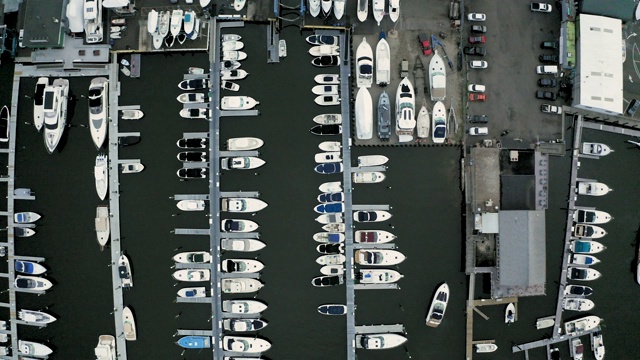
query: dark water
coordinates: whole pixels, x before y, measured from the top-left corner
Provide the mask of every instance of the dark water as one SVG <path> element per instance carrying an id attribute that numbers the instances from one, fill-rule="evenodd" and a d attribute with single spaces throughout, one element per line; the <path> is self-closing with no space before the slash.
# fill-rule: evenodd
<path id="1" fill-rule="evenodd" d="M 270 325 L 258 334 L 274 344 L 266 356 L 271 359 L 346 359 L 346 319 L 319 315 L 315 308 L 322 303 L 345 301 L 344 287 L 313 288 L 309 281 L 320 273 L 312 234 L 320 230 L 313 211 L 320 182 L 339 180 L 340 176 L 315 174 L 313 157 L 322 139 L 308 133 L 314 115 L 337 110 L 316 106 L 310 91 L 317 69 L 311 66 L 307 46 L 297 29 L 285 29 L 289 55 L 281 64 L 266 64 L 265 28 L 252 25 L 240 30 L 249 57 L 241 66 L 251 74 L 241 83 L 241 93 L 258 99 L 261 117 L 221 119 L 221 137 L 256 136 L 266 141 L 260 155 L 268 164 L 255 171 L 225 172 L 221 179 L 221 190 L 258 190 L 269 207 L 250 218 L 260 224 L 261 239 L 269 246 L 255 256 L 266 265 L 261 278 L 266 285 L 256 296 L 270 306 L 262 315 Z M 139 145 L 121 149 L 121 158 L 139 158 L 146 167 L 141 174 L 121 175 L 121 242 L 133 262 L 135 287 L 125 293 L 125 303 L 133 307 L 137 319 L 139 339 L 126 345 L 130 359 L 207 359 L 210 351 L 184 351 L 173 343 L 176 329 L 210 329 L 210 305 L 174 303 L 177 287 L 171 276 L 172 256 L 178 251 L 207 250 L 210 243 L 206 237 L 173 235 L 169 232 L 176 227 L 208 228 L 208 218 L 202 213 L 180 213 L 169 196 L 179 193 L 208 193 L 207 181 L 181 182 L 174 174 L 180 166 L 175 143 L 186 131 L 207 131 L 206 122 L 179 118 L 180 105 L 175 99 L 180 92 L 176 86 L 189 66 L 207 67 L 207 55 L 143 55 L 141 79 L 122 78 L 120 105 L 139 104 L 146 115 L 141 121 L 120 122 L 120 131 L 141 131 L 143 140 Z M 394 217 L 388 222 L 356 229 L 386 229 L 398 234 L 397 247 L 409 258 L 397 267 L 405 277 L 399 282 L 400 290 L 357 290 L 357 325 L 404 323 L 409 339 L 405 346 L 386 351 L 357 352 L 360 359 L 460 359 L 464 357 L 464 307 L 467 286 L 462 264 L 461 195 L 459 188 L 459 148 L 353 148 L 354 155 L 383 154 L 390 158 L 386 181 L 377 185 L 358 185 L 353 192 L 355 204 L 391 204 Z M 65 141 L 55 155 L 46 154 L 41 134 L 23 123 L 32 119 L 32 102 L 22 96 L 31 93 L 36 79 L 24 79 L 21 84 L 19 115 L 16 187 L 30 187 L 37 193 L 37 202 L 18 201 L 16 209 L 43 213 L 35 237 L 18 240 L 17 254 L 44 256 L 56 286 L 44 296 L 18 295 L 19 308 L 40 309 L 46 307 L 60 319 L 43 330 L 20 326 L 20 338 L 51 342 L 56 349 L 53 359 L 90 359 L 99 334 L 114 333 L 109 252 L 99 252 L 93 228 L 95 208 L 100 202 L 95 192 L 92 168 L 96 153 L 86 123 L 86 99 L 77 99 Z M 591 132 L 585 138 L 606 141 L 618 151 L 603 160 L 584 160 L 580 176 L 598 178 L 617 190 L 604 198 L 580 199 L 579 204 L 608 211 L 616 218 L 606 226 L 608 250 L 599 255 L 604 278 L 593 283 L 596 306 L 594 313 L 603 317 L 608 359 L 631 359 L 637 356 L 638 305 L 634 298 L 639 288 L 634 282 L 635 242 L 639 219 L 639 151 L 627 149 L 621 137 Z M 481 308 L 492 319 L 487 322 L 476 316 L 475 339 L 497 339 L 500 350 L 485 359 L 523 358 L 521 354 L 511 355 L 510 343 L 528 342 L 549 335 L 534 329 L 535 318 L 554 313 L 564 232 L 568 183 L 568 158 L 551 159 L 551 207 L 547 214 L 548 296 L 521 300 L 519 321 L 510 327 L 503 325 L 501 307 Z M 436 285 L 447 280 L 453 295 L 443 324 L 435 330 L 424 326 L 424 317 Z M 77 96 L 86 94 L 90 79 L 71 79 L 71 92 Z M 530 358 L 542 359 L 541 349 Z"/>

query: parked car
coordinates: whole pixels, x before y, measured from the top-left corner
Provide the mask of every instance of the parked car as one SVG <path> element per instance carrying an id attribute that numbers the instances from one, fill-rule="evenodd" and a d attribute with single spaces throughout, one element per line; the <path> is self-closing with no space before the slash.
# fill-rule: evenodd
<path id="1" fill-rule="evenodd" d="M 470 94 L 469 95 L 469 100 L 472 101 L 482 101 L 482 102 L 486 101 L 486 94 L 480 93 L 481 94 L 476 93 L 472 93 Z"/>
<path id="2" fill-rule="evenodd" d="M 539 61 L 543 63 L 547 63 L 556 64 L 558 63 L 558 57 L 557 55 L 549 54 L 544 54 L 539 56 Z"/>
<path id="3" fill-rule="evenodd" d="M 488 123 L 489 121 L 489 119 L 487 115 L 472 115 L 469 121 L 472 123 Z"/>
<path id="4" fill-rule="evenodd" d="M 544 41 L 546 42 L 541 42 L 540 47 L 540 48 L 545 49 L 557 49 L 558 47 L 558 42 L 552 41 Z"/>
<path id="5" fill-rule="evenodd" d="M 469 43 L 472 44 L 480 43 L 484 43 L 486 42 L 486 38 L 483 34 L 483 36 L 473 36 L 469 37 Z"/>
<path id="6" fill-rule="evenodd" d="M 468 21 L 473 21 L 482 22 L 486 20 L 486 15 L 482 13 L 469 13 L 467 16 Z"/>
<path id="7" fill-rule="evenodd" d="M 487 31 L 487 27 L 482 25 L 472 25 L 471 28 L 471 33 L 486 33 Z"/>
<path id="8" fill-rule="evenodd" d="M 481 60 L 474 60 L 469 62 L 470 67 L 476 69 L 485 69 L 489 66 L 488 65 L 487 61 Z"/>
<path id="9" fill-rule="evenodd" d="M 488 127 L 471 127 L 469 130 L 469 135 L 479 136 L 488 135 Z"/>
<path id="10" fill-rule="evenodd" d="M 475 46 L 473 47 L 464 47 L 463 51 L 464 51 L 465 54 L 470 55 L 485 56 L 486 54 L 486 49 L 482 47 L 479 47 Z"/>
<path id="11" fill-rule="evenodd" d="M 532 2 L 530 6 L 531 11 L 538 12 L 543 12 L 548 13 L 552 11 L 552 7 L 551 5 L 546 3 L 542 3 Z"/>
<path id="12" fill-rule="evenodd" d="M 432 47 L 430 43 L 429 38 L 425 33 L 421 33 L 418 35 L 418 39 L 422 48 L 423 54 L 423 55 L 427 56 L 432 54 L 433 52 Z"/>
<path id="13" fill-rule="evenodd" d="M 468 91 L 470 92 L 483 93 L 485 92 L 486 88 L 484 85 L 476 84 L 469 84 L 468 87 Z"/>
<path id="14" fill-rule="evenodd" d="M 546 104 L 542 104 L 540 108 L 543 113 L 554 114 L 562 114 L 562 108 L 558 106 L 554 105 Z"/>
<path id="15" fill-rule="evenodd" d="M 538 80 L 538 85 L 541 87 L 556 87 L 557 85 L 557 80 L 549 78 L 542 78 Z"/>
<path id="16" fill-rule="evenodd" d="M 633 116 L 640 106 L 640 101 L 633 99 L 630 103 L 628 108 L 626 112 L 628 115 L 633 117 Z"/>
<path id="17" fill-rule="evenodd" d="M 541 99 L 547 100 L 551 100 L 553 101 L 557 99 L 557 95 L 554 93 L 550 91 L 547 91 L 540 90 L 536 91 L 536 98 Z"/>

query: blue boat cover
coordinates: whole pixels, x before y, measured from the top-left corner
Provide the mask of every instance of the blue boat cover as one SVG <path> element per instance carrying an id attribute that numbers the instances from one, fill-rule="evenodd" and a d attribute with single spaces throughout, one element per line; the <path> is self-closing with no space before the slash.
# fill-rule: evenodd
<path id="1" fill-rule="evenodd" d="M 574 250 L 577 253 L 583 252 L 581 253 L 588 252 L 590 249 L 590 244 L 585 242 L 576 241 L 575 243 Z"/>
<path id="2" fill-rule="evenodd" d="M 330 233 L 328 237 L 328 242 L 331 243 L 339 243 L 340 241 L 340 234 L 338 233 Z"/>
<path id="3" fill-rule="evenodd" d="M 34 267 L 32 263 L 21 261 L 16 261 L 15 264 L 15 270 L 19 272 L 25 273 L 32 274 L 34 270 Z"/>
<path id="4" fill-rule="evenodd" d="M 181 347 L 188 348 L 209 348 L 211 344 L 210 342 L 210 338 L 205 336 L 186 336 L 179 339 L 178 343 Z"/>

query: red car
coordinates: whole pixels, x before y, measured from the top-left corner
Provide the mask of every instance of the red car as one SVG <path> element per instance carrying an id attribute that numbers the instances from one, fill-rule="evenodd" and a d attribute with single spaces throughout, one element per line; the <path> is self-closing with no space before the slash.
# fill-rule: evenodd
<path id="1" fill-rule="evenodd" d="M 484 36 L 473 36 L 469 37 L 469 42 L 470 44 L 485 43 L 486 41 L 486 37 Z"/>
<path id="2" fill-rule="evenodd" d="M 481 94 L 471 93 L 473 94 L 469 94 L 469 100 L 472 101 L 486 101 L 486 94 Z"/>
<path id="3" fill-rule="evenodd" d="M 433 52 L 432 47 L 430 43 L 429 38 L 425 33 L 420 33 L 418 36 L 419 41 L 422 47 L 423 53 L 426 56 L 431 55 Z"/>

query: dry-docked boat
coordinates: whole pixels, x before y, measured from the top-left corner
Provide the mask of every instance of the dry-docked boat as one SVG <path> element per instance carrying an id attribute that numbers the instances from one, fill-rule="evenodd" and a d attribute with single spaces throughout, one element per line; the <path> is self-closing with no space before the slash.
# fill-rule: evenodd
<path id="1" fill-rule="evenodd" d="M 389 45 L 385 38 L 384 32 L 381 32 L 381 37 L 376 47 L 376 83 L 380 86 L 385 86 L 389 84 L 391 75 L 390 54 L 390 50 Z"/>
<path id="2" fill-rule="evenodd" d="M 416 121 L 417 137 L 425 139 L 429 137 L 430 121 L 428 112 L 424 104 L 420 109 Z"/>
<path id="3" fill-rule="evenodd" d="M 434 101 L 444 101 L 446 97 L 446 68 L 445 63 L 442 58 L 436 50 L 429 64 L 429 80 L 431 100 Z"/>
<path id="4" fill-rule="evenodd" d="M 247 110 L 253 108 L 260 103 L 251 97 L 245 96 L 226 96 L 221 99 L 221 110 Z"/>
<path id="5" fill-rule="evenodd" d="M 607 233 L 603 228 L 594 225 L 574 224 L 572 228 L 572 235 L 577 238 L 588 238 L 595 239 L 604 237 Z"/>
<path id="6" fill-rule="evenodd" d="M 322 224 L 341 223 L 343 223 L 343 218 L 342 214 L 337 213 L 339 214 L 323 214 L 314 219 L 318 222 Z"/>
<path id="7" fill-rule="evenodd" d="M 588 311 L 594 308 L 595 304 L 592 300 L 579 298 L 563 298 L 562 301 L 562 306 L 564 310 L 579 311 Z"/>
<path id="8" fill-rule="evenodd" d="M 393 215 L 386 211 L 376 210 L 378 211 L 355 211 L 353 214 L 353 220 L 357 222 L 380 222 L 389 220 Z"/>
<path id="9" fill-rule="evenodd" d="M 364 140 L 368 140 L 372 138 L 373 134 L 373 111 L 372 98 L 366 86 L 360 87 L 356 96 L 355 107 L 356 131 L 357 139 Z"/>
<path id="10" fill-rule="evenodd" d="M 398 281 L 404 276 L 397 271 L 389 269 L 361 269 L 359 273 L 359 277 L 360 283 L 365 284 L 382 284 L 393 283 Z"/>
<path id="11" fill-rule="evenodd" d="M 221 165 L 222 169 L 227 170 L 235 169 L 242 170 L 256 169 L 262 166 L 267 162 L 257 157 L 232 157 L 230 158 L 221 158 Z"/>
<path id="12" fill-rule="evenodd" d="M 313 239 L 318 242 L 325 243 L 340 243 L 344 242 L 345 238 L 345 235 L 341 233 L 337 232 L 321 232 L 313 234 Z"/>
<path id="13" fill-rule="evenodd" d="M 416 126 L 415 113 L 415 95 L 413 86 L 410 80 L 405 77 L 399 84 L 396 95 L 396 111 L 395 115 L 396 119 L 396 133 L 398 136 L 400 142 L 408 142 L 413 140 L 413 133 Z"/>
<path id="14" fill-rule="evenodd" d="M 223 70 L 219 73 L 221 73 L 221 80 L 240 80 L 246 78 L 249 74 L 248 72 L 242 69 L 239 69 L 235 70 Z"/>
<path id="15" fill-rule="evenodd" d="M 383 91 L 380 95 L 378 101 L 377 111 L 378 131 L 378 136 L 381 140 L 385 141 L 389 140 L 391 133 L 391 110 L 390 99 L 387 93 Z"/>
<path id="16" fill-rule="evenodd" d="M 356 347 L 359 348 L 371 350 L 388 349 L 397 347 L 403 344 L 407 341 L 407 338 L 398 334 L 386 333 L 375 334 L 356 335 Z"/>
<path id="17" fill-rule="evenodd" d="M 569 267 L 567 270 L 567 278 L 571 280 L 591 281 L 597 279 L 603 275 L 597 270 L 591 268 Z"/>
<path id="18" fill-rule="evenodd" d="M 97 193 L 100 199 L 105 200 L 108 188 L 108 156 L 105 154 L 101 154 L 96 157 L 94 170 L 95 184 Z"/>
<path id="19" fill-rule="evenodd" d="M 258 138 L 252 137 L 243 137 L 239 138 L 232 138 L 227 140 L 227 149 L 230 151 L 234 151 L 253 150 L 257 149 L 263 146 L 264 141 Z"/>
<path id="20" fill-rule="evenodd" d="M 571 336 L 579 332 L 586 331 L 593 329 L 600 324 L 601 320 L 598 316 L 585 316 L 571 321 L 565 322 L 564 327 L 565 331 L 565 335 L 569 335 Z"/>
<path id="21" fill-rule="evenodd" d="M 190 252 L 184 252 L 176 254 L 173 258 L 174 261 L 178 263 L 188 264 L 191 263 L 211 263 L 211 256 L 209 252 L 203 251 L 192 251 Z"/>
<path id="22" fill-rule="evenodd" d="M 358 47 L 356 51 L 356 83 L 358 87 L 363 87 L 370 88 L 373 82 L 373 52 L 371 47 L 366 40 L 366 37 L 363 37 L 362 41 Z"/>
<path id="23" fill-rule="evenodd" d="M 198 103 L 204 103 L 205 101 L 205 94 L 203 93 L 183 93 L 177 97 L 177 100 L 181 103 L 185 104 Z"/>
<path id="24" fill-rule="evenodd" d="M 204 287 L 188 287 L 180 289 L 177 293 L 178 297 L 189 298 L 197 298 L 206 297 L 207 293 L 206 288 Z"/>
<path id="25" fill-rule="evenodd" d="M 376 21 L 378 26 L 380 26 L 380 24 L 383 18 L 385 13 L 384 10 L 385 4 L 385 0 L 373 0 L 373 6 L 372 4 L 374 18 Z"/>
<path id="26" fill-rule="evenodd" d="M 339 74 L 319 74 L 314 77 L 314 81 L 319 84 L 324 85 L 336 85 L 340 84 L 340 79 Z"/>
<path id="27" fill-rule="evenodd" d="M 390 18 L 394 24 L 399 19 L 400 5 L 400 0 L 389 0 L 388 11 Z"/>
<path id="28" fill-rule="evenodd" d="M 321 125 L 334 125 L 341 124 L 342 122 L 342 115 L 340 114 L 322 114 L 315 116 L 313 119 L 314 122 Z M 339 142 L 337 142 L 339 147 L 341 147 L 340 146 Z M 324 150 L 327 151 L 335 151 L 333 150 Z"/>
<path id="29" fill-rule="evenodd" d="M 440 100 L 434 106 L 432 112 L 432 139 L 435 144 L 444 143 L 445 139 L 447 135 L 446 118 L 446 109 L 444 105 Z"/>
<path id="30" fill-rule="evenodd" d="M 612 218 L 610 214 L 606 212 L 597 210 L 586 210 L 580 209 L 575 211 L 573 215 L 574 221 L 578 223 L 591 224 L 601 224 L 608 223 Z"/>
<path id="31" fill-rule="evenodd" d="M 235 314 L 258 314 L 262 312 L 267 309 L 267 305 L 259 301 L 253 300 L 226 300 L 222 302 L 222 310 L 224 313 Z"/>
<path id="32" fill-rule="evenodd" d="M 221 241 L 221 250 L 229 251 L 246 252 L 251 252 L 258 251 L 264 248 L 266 244 L 256 239 L 226 239 L 222 238 Z"/>
<path id="33" fill-rule="evenodd" d="M 258 319 L 223 319 L 223 329 L 227 331 L 238 332 L 244 332 L 257 331 L 262 329 L 268 325 L 268 322 Z"/>
<path id="34" fill-rule="evenodd" d="M 450 293 L 448 285 L 446 283 L 442 283 L 436 290 L 427 315 L 426 320 L 426 325 L 432 327 L 438 327 L 444 317 L 448 302 Z"/>
<path id="35" fill-rule="evenodd" d="M 314 159 L 316 163 L 325 163 L 338 162 L 342 161 L 341 154 L 340 152 L 336 151 L 334 152 L 324 152 L 318 153 L 314 155 Z"/>
<path id="36" fill-rule="evenodd" d="M 133 288 L 133 282 L 130 261 L 126 254 L 121 254 L 119 258 L 118 265 L 119 279 L 120 277 L 122 288 Z"/>
<path id="37" fill-rule="evenodd" d="M 221 231 L 226 232 L 253 232 L 258 228 L 258 224 L 254 221 L 241 219 L 226 219 L 221 221 Z"/>
<path id="38" fill-rule="evenodd" d="M 357 16 L 359 21 L 361 22 L 365 22 L 368 15 L 368 0 L 357 0 Z"/>
<path id="39" fill-rule="evenodd" d="M 316 263 L 320 265 L 338 265 L 343 264 L 346 260 L 346 259 L 345 255 L 339 254 L 332 254 L 328 255 L 324 255 L 320 256 L 316 259 Z"/>
<path id="40" fill-rule="evenodd" d="M 264 286 L 263 283 L 258 280 L 250 278 L 225 278 L 221 280 L 221 290 L 225 293 L 247 293 L 256 292 Z"/>
<path id="41" fill-rule="evenodd" d="M 101 148 L 105 140 L 107 133 L 107 125 L 108 103 L 107 99 L 108 93 L 108 79 L 103 77 L 99 77 L 92 80 L 89 89 L 88 101 L 89 113 L 89 125 L 92 138 L 94 143 L 98 149 Z"/>
<path id="42" fill-rule="evenodd" d="M 318 45 L 311 47 L 308 51 L 310 55 L 314 56 L 314 57 L 335 55 L 339 55 L 339 46 L 335 45 Z"/>
<path id="43" fill-rule="evenodd" d="M 268 351 L 271 347 L 271 344 L 266 340 L 254 337 L 227 336 L 223 336 L 221 341 L 223 350 L 228 351 L 250 354 L 257 354 Z"/>
<path id="44" fill-rule="evenodd" d="M 396 265 L 404 261 L 406 258 L 403 254 L 398 251 L 394 250 L 377 250 L 374 249 L 370 250 L 357 250 L 355 253 L 355 262 L 361 265 L 384 266 Z"/>
<path id="45" fill-rule="evenodd" d="M 210 269 L 182 269 L 180 270 L 176 270 L 172 275 L 175 280 L 187 282 L 193 282 L 210 281 Z"/>
<path id="46" fill-rule="evenodd" d="M 605 156 L 609 154 L 614 151 L 608 145 L 601 143 L 583 142 L 581 149 L 582 154 L 592 155 L 597 156 Z"/>
<path id="47" fill-rule="evenodd" d="M 181 210 L 186 211 L 204 211 L 206 205 L 204 200 L 182 200 L 177 203 L 177 207 Z"/>
<path id="48" fill-rule="evenodd" d="M 123 323 L 124 333 L 125 340 L 129 341 L 133 341 L 137 340 L 137 333 L 134 315 L 128 306 L 123 309 L 122 318 Z"/>
<path id="49" fill-rule="evenodd" d="M 570 248 L 573 253 L 582 254 L 593 254 L 598 253 L 606 249 L 606 247 L 600 243 L 595 241 L 585 240 L 573 240 L 570 244 Z"/>
<path id="50" fill-rule="evenodd" d="M 264 264 L 259 261 L 250 259 L 224 259 L 221 264 L 221 271 L 228 273 L 255 273 L 260 272 L 264 268 Z"/>
<path id="51" fill-rule="evenodd" d="M 109 239 L 110 233 L 110 220 L 109 210 L 108 206 L 98 206 L 96 209 L 95 228 L 98 242 L 100 245 L 102 251 L 107 243 Z"/>
<path id="52" fill-rule="evenodd" d="M 358 166 L 362 167 L 369 166 L 378 166 L 386 164 L 387 163 L 389 159 L 385 156 L 381 155 L 367 155 L 363 156 L 360 156 L 357 158 Z"/>
<path id="53" fill-rule="evenodd" d="M 379 230 L 359 230 L 355 232 L 354 241 L 357 243 L 368 243 L 366 244 L 374 243 L 378 243 L 376 244 L 386 243 L 390 242 L 396 239 L 395 235 L 387 231 Z"/>
<path id="54" fill-rule="evenodd" d="M 221 211 L 233 212 L 238 213 L 251 213 L 259 211 L 267 207 L 267 203 L 259 199 L 253 198 L 221 198 Z"/>
<path id="55" fill-rule="evenodd" d="M 590 181 L 579 181 L 577 184 L 577 191 L 579 195 L 601 196 L 605 195 L 611 191 L 614 191 L 609 186 L 605 184 L 600 182 Z"/>

